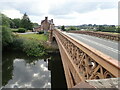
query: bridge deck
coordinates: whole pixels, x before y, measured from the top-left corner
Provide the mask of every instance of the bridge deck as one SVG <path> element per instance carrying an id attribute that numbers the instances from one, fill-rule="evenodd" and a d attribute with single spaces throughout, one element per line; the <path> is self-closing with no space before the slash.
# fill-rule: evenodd
<path id="1" fill-rule="evenodd" d="M 74 38 L 81 41 L 82 42 L 98 50 L 107 55 L 112 57 L 113 58 L 118 60 L 118 56 L 120 55 L 120 51 L 118 50 L 118 46 L 120 43 L 120 42 L 112 41 L 101 38 L 96 37 L 88 35 L 73 33 L 67 33 L 65 32 L 63 33 L 73 37 Z"/>

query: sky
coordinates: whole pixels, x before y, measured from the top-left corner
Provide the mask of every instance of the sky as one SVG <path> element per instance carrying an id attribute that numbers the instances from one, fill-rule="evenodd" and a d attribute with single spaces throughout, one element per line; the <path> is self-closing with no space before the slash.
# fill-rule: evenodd
<path id="1" fill-rule="evenodd" d="M 99 24 L 118 25 L 118 0 L 0 0 L 0 12 L 4 14 L 13 19 L 14 18 L 22 18 L 23 14 L 26 12 L 32 22 L 35 22 L 39 24 L 40 24 L 42 19 L 43 21 L 46 16 L 47 16 L 49 20 L 52 19 L 54 20 L 54 24 L 57 25 L 73 25 L 90 24 Z"/>

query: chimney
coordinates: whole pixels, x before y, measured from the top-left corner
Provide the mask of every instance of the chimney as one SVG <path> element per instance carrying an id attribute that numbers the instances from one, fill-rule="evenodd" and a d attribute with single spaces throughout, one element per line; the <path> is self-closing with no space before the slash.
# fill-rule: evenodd
<path id="1" fill-rule="evenodd" d="M 53 23 L 53 19 L 51 19 L 52 24 Z"/>
<path id="2" fill-rule="evenodd" d="M 48 19 L 48 17 L 45 17 L 45 21 L 49 20 Z"/>

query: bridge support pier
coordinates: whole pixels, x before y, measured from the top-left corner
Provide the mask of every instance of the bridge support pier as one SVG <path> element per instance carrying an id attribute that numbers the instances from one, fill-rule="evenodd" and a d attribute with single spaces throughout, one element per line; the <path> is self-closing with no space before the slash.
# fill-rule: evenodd
<path id="1" fill-rule="evenodd" d="M 48 42 L 49 44 L 52 49 L 58 50 L 58 45 L 56 40 L 53 34 L 53 30 L 49 30 L 49 38 Z"/>
<path id="2" fill-rule="evenodd" d="M 53 30 L 50 30 L 49 33 L 49 41 L 48 39 L 49 43 L 52 43 L 53 37 Z"/>

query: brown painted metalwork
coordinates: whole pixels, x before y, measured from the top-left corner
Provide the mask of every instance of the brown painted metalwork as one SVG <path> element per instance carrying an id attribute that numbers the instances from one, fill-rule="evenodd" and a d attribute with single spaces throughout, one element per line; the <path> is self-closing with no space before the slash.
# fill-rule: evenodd
<path id="1" fill-rule="evenodd" d="M 116 60 L 106 55 L 91 47 L 73 38 L 58 30 L 54 30 L 52 31 L 54 32 L 50 33 L 54 35 L 51 35 L 55 37 L 58 44 L 61 55 L 64 68 L 66 79 L 68 87 L 69 88 L 70 88 L 76 85 L 82 81 L 94 79 L 103 79 L 107 78 L 120 77 L 120 68 L 118 60 Z"/>

